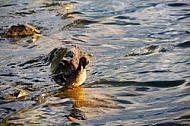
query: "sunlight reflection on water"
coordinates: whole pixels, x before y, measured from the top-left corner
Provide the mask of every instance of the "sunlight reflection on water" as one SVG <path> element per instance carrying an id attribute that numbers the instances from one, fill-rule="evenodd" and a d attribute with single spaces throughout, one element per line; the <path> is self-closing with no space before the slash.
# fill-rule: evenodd
<path id="1" fill-rule="evenodd" d="M 42 57 L 48 54 L 51 50 L 57 47 L 73 44 L 80 46 L 84 52 L 94 55 L 88 68 L 88 77 L 84 85 L 84 93 L 86 98 L 91 100 L 98 105 L 115 103 L 118 107 L 115 108 L 105 107 L 96 108 L 90 107 L 85 108 L 81 107 L 82 112 L 87 112 L 87 120 L 76 122 L 82 125 L 160 125 L 164 124 L 172 125 L 189 124 L 189 109 L 190 105 L 189 98 L 190 93 L 189 82 L 190 73 L 189 68 L 190 61 L 189 58 L 189 38 L 190 30 L 189 23 L 190 4 L 186 1 L 175 1 L 169 0 L 163 1 L 159 0 L 153 1 L 142 1 L 134 0 L 126 1 L 122 0 L 116 1 L 112 0 L 104 1 L 84 1 L 76 0 L 71 2 L 67 1 L 47 1 L 43 0 L 21 1 L 8 0 L 0 3 L 0 21 L 0 85 L 0 97 L 1 101 L 0 106 L 0 120 L 6 118 L 2 123 L 25 124 L 62 124 L 67 123 L 68 125 L 72 123 L 64 116 L 69 114 L 71 110 L 73 101 L 71 97 L 67 96 L 63 98 L 51 96 L 47 96 L 47 101 L 55 103 L 55 106 L 48 107 L 46 103 L 36 104 L 36 98 L 42 94 L 57 91 L 58 85 L 53 82 L 50 77 L 50 68 L 47 66 L 40 66 Z M 27 38 L 5 38 L 3 35 L 12 24 L 27 23 L 36 27 L 41 31 L 43 36 L 39 40 L 34 43 L 29 43 Z M 27 99 L 12 101 L 5 98 L 10 98 L 19 91 L 10 86 L 15 86 L 27 91 L 30 95 Z M 67 12 L 62 11 L 64 3 L 68 3 L 74 6 Z M 32 108 L 20 114 L 18 110 L 28 108 Z M 15 109 L 18 113 L 14 113 Z"/>

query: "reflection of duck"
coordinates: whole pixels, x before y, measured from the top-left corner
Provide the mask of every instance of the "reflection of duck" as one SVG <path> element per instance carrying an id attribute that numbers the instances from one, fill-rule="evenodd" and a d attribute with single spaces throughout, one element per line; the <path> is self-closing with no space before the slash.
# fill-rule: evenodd
<path id="1" fill-rule="evenodd" d="M 84 88 L 81 86 L 76 86 L 72 87 L 63 87 L 60 89 L 58 91 L 55 96 L 60 98 L 61 99 L 69 98 L 72 102 L 72 107 L 69 114 L 65 116 L 71 121 L 74 122 L 79 122 L 83 120 L 89 119 L 95 117 L 101 116 L 105 111 L 103 113 L 102 108 L 106 108 L 105 110 L 107 109 L 107 112 L 113 111 L 113 109 L 117 110 L 119 107 L 116 103 L 115 101 L 114 101 L 109 97 L 103 94 L 98 94 L 100 93 L 90 88 Z"/>
<path id="2" fill-rule="evenodd" d="M 86 120 L 86 117 L 84 112 L 79 109 L 81 107 L 82 107 L 85 101 L 85 92 L 83 90 L 82 86 L 75 86 L 74 88 L 72 87 L 70 88 L 64 87 L 60 89 L 59 90 L 57 94 L 55 95 L 58 96 L 60 98 L 64 98 L 66 97 L 72 99 L 73 105 L 69 115 L 66 115 L 66 116 L 70 121 L 74 122 L 78 122 L 80 120 Z"/>
<path id="3" fill-rule="evenodd" d="M 86 54 L 84 54 L 80 51 L 79 47 L 73 46 L 72 47 L 69 51 L 68 49 L 66 53 L 62 53 L 64 52 L 65 48 L 61 48 L 56 50 L 54 49 L 50 54 L 49 59 L 51 63 L 51 71 L 53 75 L 53 80 L 58 84 L 64 86 L 78 86 L 84 83 L 85 80 L 87 76 L 86 73 L 86 67 L 89 63 L 89 60 L 90 56 Z"/>

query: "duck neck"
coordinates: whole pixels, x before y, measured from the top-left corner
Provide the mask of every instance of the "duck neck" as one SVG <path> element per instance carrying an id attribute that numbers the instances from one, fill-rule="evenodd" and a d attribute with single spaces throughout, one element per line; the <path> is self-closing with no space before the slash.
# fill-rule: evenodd
<path id="1" fill-rule="evenodd" d="M 81 70 L 84 69 L 82 64 L 80 62 L 77 69 L 77 70 Z"/>

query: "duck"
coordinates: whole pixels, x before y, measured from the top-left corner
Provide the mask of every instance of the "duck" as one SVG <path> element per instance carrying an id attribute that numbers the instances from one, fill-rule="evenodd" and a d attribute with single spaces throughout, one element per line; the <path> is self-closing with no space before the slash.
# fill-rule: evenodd
<path id="1" fill-rule="evenodd" d="M 49 59 L 51 62 L 51 66 L 52 78 L 54 81 L 56 83 L 62 86 L 78 86 L 82 85 L 85 81 L 87 77 L 87 75 L 86 68 L 89 63 L 89 59 L 91 56 L 92 55 L 82 53 L 82 51 L 76 46 L 72 46 L 69 50 L 67 47 L 65 54 L 61 53 L 62 51 L 63 53 L 65 48 L 54 49 L 50 54 L 49 57 L 50 57 Z M 60 58 L 57 58 L 58 57 Z"/>
<path id="2" fill-rule="evenodd" d="M 53 80 L 58 84 L 62 86 L 78 86 L 82 85 L 85 81 L 87 77 L 86 68 L 86 67 L 89 63 L 88 59 L 84 56 L 80 58 L 79 61 L 78 67 L 75 70 L 75 64 L 74 66 L 73 60 L 65 60 L 61 61 L 61 62 L 57 68 L 53 76 Z"/>

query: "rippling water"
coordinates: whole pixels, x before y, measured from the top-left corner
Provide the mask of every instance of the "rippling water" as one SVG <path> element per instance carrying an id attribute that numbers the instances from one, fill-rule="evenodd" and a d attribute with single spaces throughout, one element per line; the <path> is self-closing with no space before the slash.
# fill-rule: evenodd
<path id="1" fill-rule="evenodd" d="M 156 0 L 152 1 L 138 0 L 109 0 L 105 1 L 99 0 L 87 0 L 89 1 L 75 0 L 70 1 L 52 0 L 8 0 L 0 2 L 0 68 L 0 115 L 1 125 L 54 125 L 58 124 L 73 125 L 138 125 L 153 125 L 158 126 L 162 125 L 181 126 L 190 124 L 190 45 L 190 1 L 186 0 Z M 53 49 L 60 46 L 73 44 L 80 46 L 84 52 L 93 54 L 88 70 L 88 77 L 83 87 L 72 91 L 66 91 L 66 94 L 60 92 L 59 96 L 51 95 L 48 96 L 39 103 L 39 96 L 56 91 L 60 87 L 51 80 L 49 66 L 45 66 L 41 65 L 41 59 Z M 3 35 L 10 25 L 27 23 L 36 27 L 41 31 L 43 36 L 37 41 L 32 43 L 28 41 L 30 37 L 22 38 L 5 38 Z M 82 121 L 72 122 L 65 117 L 70 113 L 73 104 L 79 105 L 78 99 L 82 99 L 83 106 L 79 108 L 85 115 L 87 119 Z M 26 98 L 21 100 L 17 99 L 11 100 L 4 97 L 8 95 L 15 95 L 20 89 L 24 90 L 30 95 Z M 73 4 L 73 8 L 67 11 L 63 11 L 63 3 Z"/>

